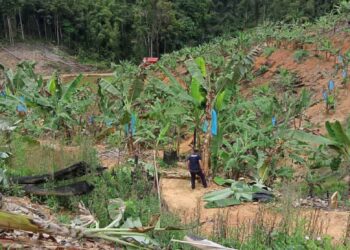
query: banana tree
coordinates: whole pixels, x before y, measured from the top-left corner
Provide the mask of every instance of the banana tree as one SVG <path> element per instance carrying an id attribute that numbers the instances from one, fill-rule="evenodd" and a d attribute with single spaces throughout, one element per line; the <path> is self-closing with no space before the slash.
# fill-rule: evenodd
<path id="1" fill-rule="evenodd" d="M 1 76 L 3 80 L 3 84 L 0 87 L 1 92 L 0 99 L 0 105 L 4 108 L 5 112 L 12 114 L 16 111 L 16 106 L 21 105 L 26 106 L 19 92 L 38 92 L 41 87 L 43 82 L 41 77 L 37 77 L 37 76 L 34 72 L 35 63 L 31 62 L 23 62 L 18 64 L 15 71 L 6 68 L 2 65 L 0 66 Z"/>
<path id="2" fill-rule="evenodd" d="M 191 81 L 188 85 L 189 89 L 188 93 L 182 96 L 190 97 L 192 104 L 192 112 L 195 118 L 195 130 L 196 132 L 201 123 L 206 121 L 207 127 L 204 137 L 202 154 L 203 154 L 203 171 L 208 174 L 210 166 L 210 148 L 212 136 L 212 115 L 217 114 L 225 104 L 225 100 L 229 99 L 235 85 L 246 76 L 252 67 L 254 58 L 261 48 L 254 48 L 248 55 L 240 54 L 233 55 L 231 59 L 225 66 L 224 70 L 220 73 L 212 72 L 208 71 L 209 68 L 203 57 L 186 61 L 186 65 L 191 77 Z M 168 76 L 172 84 L 181 85 L 168 71 L 163 68 L 163 72 Z"/>
<path id="3" fill-rule="evenodd" d="M 224 69 L 223 73 L 216 75 L 215 73 L 207 74 L 206 66 L 204 59 L 200 58 L 195 61 L 188 61 L 188 69 L 192 77 L 192 81 L 191 88 L 194 83 L 194 93 L 200 93 L 197 86 L 198 82 L 205 90 L 207 94 L 205 98 L 206 103 L 204 119 L 208 122 L 208 129 L 204 136 L 203 149 L 203 169 L 205 173 L 209 173 L 211 154 L 210 150 L 212 137 L 214 133 L 212 129 L 213 123 L 212 116 L 220 112 L 233 92 L 235 85 L 239 83 L 248 73 L 252 67 L 254 58 L 261 48 L 255 48 L 247 55 L 241 54 L 237 54 L 233 56 Z"/>
<path id="4" fill-rule="evenodd" d="M 312 144 L 313 145 L 323 145 L 327 147 L 331 150 L 334 151 L 346 161 L 345 175 L 349 175 L 350 169 L 350 128 L 349 123 L 345 130 L 339 121 L 335 121 L 334 123 L 327 121 L 325 125 L 328 133 L 327 137 L 322 136 L 318 136 L 303 132 L 304 131 L 296 131 L 292 132 L 291 137 L 300 141 Z M 346 234 L 348 240 L 350 237 L 350 215 L 348 218 Z M 350 193 L 350 181 L 348 181 L 348 197 Z"/>
<path id="5" fill-rule="evenodd" d="M 4 88 L 12 94 L 15 94 L 17 90 L 21 90 L 34 91 L 41 87 L 43 82 L 42 78 L 37 76 L 34 71 L 35 63 L 28 61 L 24 61 L 17 65 L 16 71 L 14 72 L 10 69 L 6 69 L 3 65 L 0 69 L 3 73 L 4 77 Z"/>
<path id="6" fill-rule="evenodd" d="M 98 94 L 100 98 L 100 108 L 104 116 L 109 117 L 113 117 L 113 122 L 119 125 L 126 126 L 128 131 L 128 143 L 129 153 L 134 153 L 133 137 L 134 133 L 133 128 L 135 125 L 130 123 L 135 119 L 136 115 L 134 113 L 138 104 L 137 100 L 139 99 L 144 88 L 144 81 L 146 76 L 144 72 L 140 72 L 130 78 L 130 74 L 135 72 L 128 69 L 127 64 L 123 64 L 115 71 L 115 78 L 111 80 L 103 79 L 100 80 L 98 86 Z M 126 70 L 126 73 L 123 71 Z"/>
<path id="7" fill-rule="evenodd" d="M 313 144 L 314 145 L 323 145 L 334 151 L 339 155 L 347 162 L 345 172 L 346 175 L 348 175 L 350 170 L 350 128 L 344 129 L 339 121 L 332 123 L 327 121 L 325 125 L 328 133 L 327 137 L 323 136 L 318 136 L 301 131 L 295 131 L 291 133 L 291 137 L 300 141 Z M 350 181 L 348 184 L 350 192 Z"/>

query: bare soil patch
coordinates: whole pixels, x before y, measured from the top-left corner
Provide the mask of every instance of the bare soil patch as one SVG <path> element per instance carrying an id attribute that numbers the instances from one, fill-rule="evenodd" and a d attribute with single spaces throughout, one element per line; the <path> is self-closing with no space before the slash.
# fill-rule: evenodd
<path id="1" fill-rule="evenodd" d="M 195 190 L 191 189 L 189 180 L 175 179 L 161 179 L 162 198 L 165 204 L 170 211 L 178 214 L 182 218 L 183 222 L 187 223 L 198 219 L 206 222 L 201 228 L 202 232 L 208 235 L 216 230 L 218 218 L 223 217 L 228 228 L 232 230 L 250 225 L 259 217 L 258 215 L 262 210 L 266 211 L 264 214 L 265 223 L 272 223 L 277 222 L 281 219 L 281 215 L 270 204 L 247 203 L 237 206 L 220 209 L 205 209 L 203 199 L 204 194 L 218 188 L 215 184 L 211 184 L 209 188 L 205 189 L 198 183 Z M 331 236 L 334 242 L 338 242 L 343 239 L 346 228 L 348 212 L 340 211 L 320 211 L 318 217 L 319 226 L 322 233 Z M 301 215 L 308 219 L 312 217 L 313 210 L 301 210 Z"/>

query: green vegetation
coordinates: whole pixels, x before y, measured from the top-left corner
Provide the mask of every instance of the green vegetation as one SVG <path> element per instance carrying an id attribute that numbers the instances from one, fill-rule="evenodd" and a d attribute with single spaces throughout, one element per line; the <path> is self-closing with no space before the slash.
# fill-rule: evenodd
<path id="1" fill-rule="evenodd" d="M 271 56 L 276 50 L 276 48 L 272 47 L 266 47 L 263 52 L 264 56 L 268 57 L 267 58 Z"/>
<path id="2" fill-rule="evenodd" d="M 330 11 L 340 0 L 314 0 L 302 1 L 298 0 L 288 1 L 250 1 L 246 0 L 234 1 L 214 0 L 198 1 L 178 0 L 172 1 L 166 0 L 127 1 L 117 0 L 99 1 L 91 0 L 51 0 L 47 1 L 29 0 L 24 1 L 10 0 L 0 0 L 0 7 L 0 39 L 8 41 L 12 44 L 16 41 L 36 39 L 52 42 L 58 45 L 64 44 L 73 50 L 83 58 L 102 58 L 106 60 L 117 61 L 126 59 L 137 60 L 144 56 L 158 56 L 188 46 L 195 46 L 221 35 L 231 34 L 235 36 L 235 32 L 269 21 L 278 21 L 283 20 L 290 22 L 299 19 L 305 21 L 312 20 Z M 348 5 L 344 4 L 340 7 L 344 9 Z"/>
<path id="3" fill-rule="evenodd" d="M 309 52 L 304 50 L 297 50 L 294 54 L 294 60 L 298 63 L 299 63 L 306 58 L 309 54 Z"/>

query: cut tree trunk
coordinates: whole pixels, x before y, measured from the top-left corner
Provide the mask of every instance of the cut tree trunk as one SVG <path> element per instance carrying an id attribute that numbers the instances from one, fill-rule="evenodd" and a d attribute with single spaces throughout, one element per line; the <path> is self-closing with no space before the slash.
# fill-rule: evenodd
<path id="1" fill-rule="evenodd" d="M 80 177 L 92 172 L 92 168 L 85 162 L 80 162 L 61 170 L 54 172 L 53 175 L 49 174 L 46 174 L 38 176 L 33 176 L 21 177 L 12 179 L 13 182 L 20 184 L 38 184 L 45 183 L 51 180 L 59 181 L 64 180 L 72 179 L 78 177 Z M 101 171 L 105 168 L 98 168 L 97 171 Z"/>
<path id="2" fill-rule="evenodd" d="M 47 33 L 46 21 L 44 18 L 44 28 L 45 40 L 47 41 L 48 40 Z"/>
<path id="3" fill-rule="evenodd" d="M 49 196 L 47 195 L 56 196 L 62 196 L 60 197 L 72 196 L 81 195 L 89 193 L 94 189 L 93 185 L 86 182 L 87 181 L 81 181 L 83 182 L 79 182 L 68 185 L 58 187 L 50 190 L 42 187 L 40 187 L 33 185 L 28 185 L 24 186 L 24 191 L 27 193 L 42 196 Z"/>
<path id="4" fill-rule="evenodd" d="M 205 175 L 209 175 L 210 167 L 210 154 L 211 134 L 211 121 L 212 117 L 211 113 L 212 109 L 212 102 L 214 98 L 214 95 L 213 91 L 208 91 L 207 97 L 206 114 L 206 119 L 208 123 L 208 126 L 207 131 L 205 134 L 203 144 L 203 153 L 202 151 L 203 157 L 202 156 L 203 166 L 203 170 L 205 174 Z"/>
<path id="5" fill-rule="evenodd" d="M 6 20 L 5 15 L 1 16 L 3 17 L 3 23 L 4 29 L 4 33 L 6 40 L 8 38 L 7 35 L 8 37 L 8 32 L 6 24 Z"/>
<path id="6" fill-rule="evenodd" d="M 55 27 L 56 33 L 57 45 L 61 44 L 60 43 L 59 30 L 59 25 L 58 16 L 56 13 L 55 18 Z"/>
<path id="7" fill-rule="evenodd" d="M 41 36 L 40 25 L 38 19 L 34 16 L 34 20 L 35 20 L 38 32 L 38 35 L 41 40 Z"/>
<path id="8" fill-rule="evenodd" d="M 12 26 L 11 20 L 9 16 L 7 16 L 8 31 L 10 44 L 13 45 L 14 45 L 14 39 L 13 35 Z"/>
<path id="9" fill-rule="evenodd" d="M 22 19 L 21 11 L 19 8 L 18 12 L 19 18 L 20 23 L 21 31 L 22 40 L 26 39 L 24 37 L 24 31 Z"/>

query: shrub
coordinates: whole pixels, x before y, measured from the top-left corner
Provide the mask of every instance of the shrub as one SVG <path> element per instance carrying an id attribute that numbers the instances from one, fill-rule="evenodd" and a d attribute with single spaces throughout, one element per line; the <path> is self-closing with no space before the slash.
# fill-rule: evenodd
<path id="1" fill-rule="evenodd" d="M 305 50 L 297 50 L 294 54 L 294 61 L 298 63 L 301 63 L 309 54 L 309 52 Z"/>
<path id="2" fill-rule="evenodd" d="M 282 85 L 283 88 L 285 88 L 289 89 L 294 87 L 300 83 L 301 81 L 296 72 L 290 72 L 289 70 L 282 68 L 280 68 L 277 77 L 276 75 L 275 83 L 278 84 Z"/>
<path id="3" fill-rule="evenodd" d="M 262 65 L 255 73 L 255 74 L 253 75 L 258 76 L 265 74 L 267 71 L 268 73 L 269 67 L 266 65 Z"/>
<path id="4" fill-rule="evenodd" d="M 264 49 L 263 54 L 266 58 L 270 57 L 276 50 L 276 48 L 274 47 L 268 47 Z"/>

